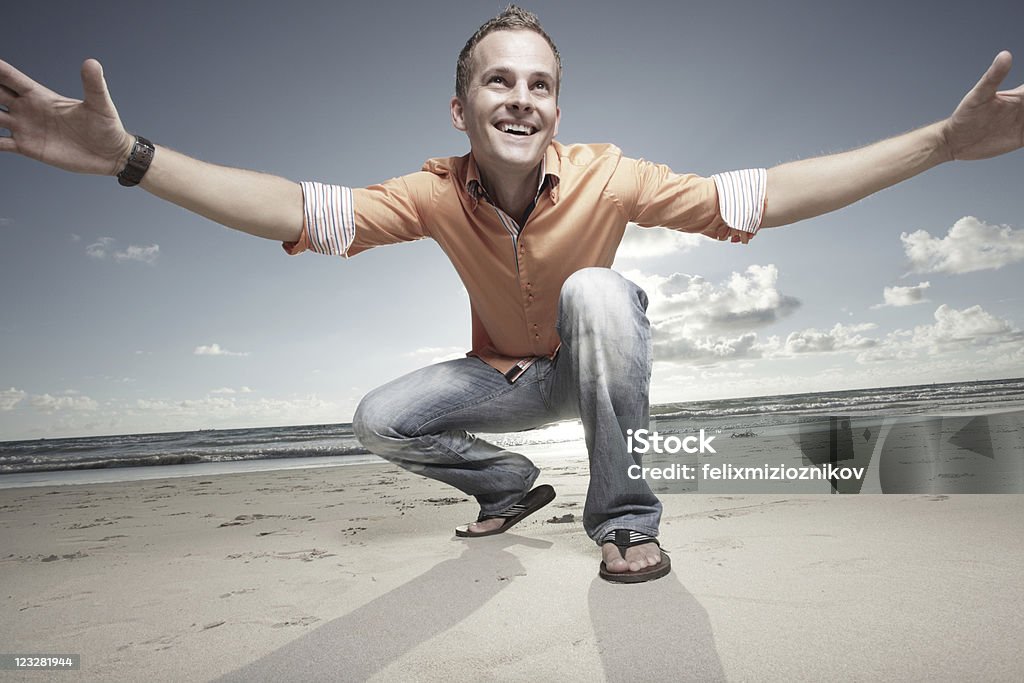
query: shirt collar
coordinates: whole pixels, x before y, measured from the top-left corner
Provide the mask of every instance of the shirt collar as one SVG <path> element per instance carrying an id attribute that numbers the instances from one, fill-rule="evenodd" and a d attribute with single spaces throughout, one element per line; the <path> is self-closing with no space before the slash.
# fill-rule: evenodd
<path id="1" fill-rule="evenodd" d="M 558 203 L 558 186 L 560 181 L 559 168 L 559 155 L 552 141 L 541 160 L 541 169 L 540 178 L 537 190 L 537 200 L 546 187 L 549 191 L 550 197 L 553 203 Z M 472 207 L 474 211 L 481 199 L 488 199 L 486 190 L 482 184 L 477 164 L 474 155 L 470 153 L 467 166 L 465 188 L 472 201 Z"/>

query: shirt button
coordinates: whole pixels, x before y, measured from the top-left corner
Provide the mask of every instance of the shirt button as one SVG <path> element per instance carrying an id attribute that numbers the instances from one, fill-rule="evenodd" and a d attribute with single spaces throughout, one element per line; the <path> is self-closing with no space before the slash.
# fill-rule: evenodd
<path id="1" fill-rule="evenodd" d="M 528 300 L 528 301 L 532 302 L 534 300 L 534 296 L 531 294 L 527 296 Z"/>

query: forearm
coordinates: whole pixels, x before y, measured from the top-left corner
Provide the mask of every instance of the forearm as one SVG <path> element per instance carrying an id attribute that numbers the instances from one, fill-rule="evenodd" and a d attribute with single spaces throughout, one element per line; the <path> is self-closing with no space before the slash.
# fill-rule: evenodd
<path id="1" fill-rule="evenodd" d="M 303 223 L 303 200 L 301 187 L 297 183 L 272 175 L 215 165 L 194 159 L 165 147 L 157 146 L 153 161 L 139 186 L 154 195 L 228 227 L 261 237 L 284 242 L 292 242 L 299 239 Z"/>
<path id="2" fill-rule="evenodd" d="M 782 164 L 768 170 L 766 210 L 761 227 L 774 227 L 799 221 L 839 209 L 951 159 L 943 133 L 944 122 L 938 122 L 914 131 L 855 150 L 827 156 Z"/>

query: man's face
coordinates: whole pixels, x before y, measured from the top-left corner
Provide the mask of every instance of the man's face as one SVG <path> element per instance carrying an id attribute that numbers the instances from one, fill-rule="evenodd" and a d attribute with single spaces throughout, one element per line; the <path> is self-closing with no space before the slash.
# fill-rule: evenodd
<path id="1" fill-rule="evenodd" d="M 454 97 L 451 103 L 453 124 L 468 135 L 475 158 L 486 175 L 527 173 L 539 165 L 550 142 L 557 132 L 560 113 L 556 103 L 557 65 L 553 52 L 542 36 L 530 30 L 500 30 L 486 35 L 474 48 L 470 82 L 464 102 Z"/>

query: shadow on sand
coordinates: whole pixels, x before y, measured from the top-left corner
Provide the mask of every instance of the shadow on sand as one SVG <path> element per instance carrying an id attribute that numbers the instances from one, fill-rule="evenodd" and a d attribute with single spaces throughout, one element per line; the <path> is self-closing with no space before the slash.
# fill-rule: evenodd
<path id="1" fill-rule="evenodd" d="M 599 578 L 594 578 L 588 593 L 589 610 L 606 678 L 609 683 L 624 681 L 726 681 L 706 609 L 682 586 L 676 566 L 672 573 L 661 579 L 646 583 L 627 585 L 610 583 Z"/>
<path id="2" fill-rule="evenodd" d="M 469 543 L 461 556 L 440 563 L 420 576 L 265 656 L 216 680 L 223 683 L 235 681 L 360 681 L 369 678 L 421 644 L 448 630 L 478 610 L 510 583 L 515 576 L 525 571 L 519 559 L 505 549 L 520 543 L 533 548 L 546 549 L 552 546 L 551 542 L 527 539 L 510 533 L 488 539 L 488 543 Z"/>

